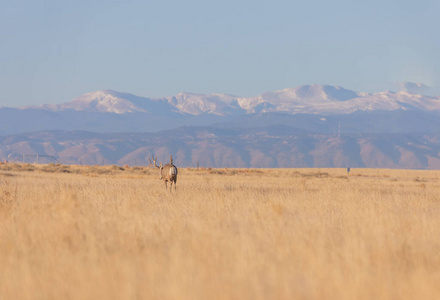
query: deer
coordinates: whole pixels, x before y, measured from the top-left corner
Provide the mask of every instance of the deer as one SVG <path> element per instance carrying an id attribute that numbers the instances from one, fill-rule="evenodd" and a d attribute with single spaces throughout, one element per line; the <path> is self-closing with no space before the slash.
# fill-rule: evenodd
<path id="1" fill-rule="evenodd" d="M 160 163 L 159 167 L 156 162 L 157 162 L 157 155 L 155 159 L 153 154 L 152 158 L 149 158 L 149 163 L 150 161 L 149 167 L 155 167 L 159 169 L 159 175 L 160 175 L 159 179 L 163 180 L 165 184 L 166 191 L 168 190 L 167 187 L 167 183 L 169 180 L 170 184 L 170 191 L 171 193 L 173 182 L 174 184 L 175 190 L 176 192 L 176 186 L 178 170 L 176 166 L 173 165 L 173 159 L 171 154 L 170 157 L 170 164 L 162 165 L 164 164 Z"/>

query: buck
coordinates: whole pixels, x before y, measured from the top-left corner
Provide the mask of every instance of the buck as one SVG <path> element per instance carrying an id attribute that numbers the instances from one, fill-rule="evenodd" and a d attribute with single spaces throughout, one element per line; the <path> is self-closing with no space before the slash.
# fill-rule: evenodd
<path id="1" fill-rule="evenodd" d="M 173 159 L 171 154 L 170 157 L 170 164 L 162 165 L 164 164 L 160 163 L 159 167 L 156 162 L 157 162 L 157 155 L 155 159 L 153 154 L 152 159 L 149 159 L 150 164 L 149 167 L 155 167 L 159 169 L 159 175 L 161 176 L 158 178 L 164 180 L 166 191 L 167 189 L 167 183 L 169 180 L 170 184 L 170 193 L 172 188 L 173 182 L 176 190 L 176 184 L 178 171 L 176 166 L 173 165 Z"/>

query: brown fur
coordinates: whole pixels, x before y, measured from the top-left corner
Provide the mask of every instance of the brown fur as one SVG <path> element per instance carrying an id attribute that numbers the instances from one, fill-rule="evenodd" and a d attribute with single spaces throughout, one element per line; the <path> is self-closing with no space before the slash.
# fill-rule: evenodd
<path id="1" fill-rule="evenodd" d="M 163 165 L 161 162 L 159 166 L 156 165 L 157 158 L 152 157 L 152 159 L 149 159 L 150 164 L 149 166 L 153 167 L 157 167 L 159 170 L 159 175 L 160 175 L 159 179 L 161 179 L 164 181 L 166 190 L 167 190 L 167 183 L 169 180 L 170 184 L 170 191 L 171 191 L 173 183 L 176 191 L 176 186 L 178 170 L 176 166 L 173 165 L 173 159 L 171 154 L 170 156 L 170 164 Z"/>

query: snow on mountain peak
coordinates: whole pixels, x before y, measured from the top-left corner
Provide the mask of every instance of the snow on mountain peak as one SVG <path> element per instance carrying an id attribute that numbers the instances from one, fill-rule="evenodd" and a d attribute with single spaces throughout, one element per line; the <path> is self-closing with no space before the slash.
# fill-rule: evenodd
<path id="1" fill-rule="evenodd" d="M 419 83 L 409 82 L 398 82 L 397 85 L 400 91 L 409 92 L 407 93 L 414 94 L 418 94 L 429 95 L 430 93 L 431 88 L 428 86 L 422 83 L 418 82 Z"/>
<path id="2" fill-rule="evenodd" d="M 322 103 L 334 101 L 345 101 L 359 97 L 361 94 L 338 86 L 320 85 L 305 85 L 298 87 L 285 89 L 272 92 L 263 93 L 262 95 L 258 96 L 263 102 L 282 103 L 287 103 L 301 105 L 308 105 L 312 103 Z"/>
<path id="3" fill-rule="evenodd" d="M 136 106 L 133 102 L 130 101 L 125 98 L 125 94 L 116 92 L 111 90 L 103 90 L 99 91 L 87 93 L 75 99 L 60 106 L 61 109 L 88 110 L 98 112 L 107 112 L 120 114 L 133 112 L 138 111 L 145 112 L 145 110 Z"/>
<path id="4" fill-rule="evenodd" d="M 181 112 L 190 114 L 195 115 L 205 114 L 205 113 L 209 114 L 220 115 L 221 116 L 238 110 L 242 110 L 238 103 L 237 97 L 231 95 L 221 94 L 212 94 L 208 95 L 204 94 L 186 93 L 180 93 L 175 96 L 167 98 L 169 103 L 177 108 Z"/>
<path id="5" fill-rule="evenodd" d="M 207 114 L 221 116 L 273 112 L 282 112 L 290 114 L 302 113 L 307 114 L 347 114 L 360 111 L 385 110 L 383 111 L 415 109 L 440 112 L 440 98 L 411 93 L 407 91 L 394 92 L 388 91 L 373 94 L 356 92 L 338 86 L 322 85 L 306 85 L 302 86 L 264 93 L 254 97 L 240 97 L 224 94 L 210 94 L 180 93 L 175 96 L 165 98 L 153 99 L 141 97 L 126 93 L 122 93 L 110 90 L 103 90 L 85 94 L 69 102 L 58 105 L 44 105 L 37 108 L 55 111 L 70 109 L 80 111 L 103 112 L 121 114 L 139 112 L 157 113 L 166 115 L 175 113 L 197 115 Z"/>

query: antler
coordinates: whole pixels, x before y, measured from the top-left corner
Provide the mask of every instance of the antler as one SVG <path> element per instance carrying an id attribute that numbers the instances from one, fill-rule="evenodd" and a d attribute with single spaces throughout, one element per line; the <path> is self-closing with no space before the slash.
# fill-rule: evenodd
<path id="1" fill-rule="evenodd" d="M 156 163 L 157 159 L 157 155 L 155 159 L 153 154 L 152 158 L 151 158 L 149 158 L 149 163 L 150 163 L 149 167 L 155 167 L 159 168 L 159 165 L 158 167 Z M 153 160 L 153 164 L 151 160 L 152 159 Z"/>
<path id="2" fill-rule="evenodd" d="M 170 164 L 173 165 L 173 159 L 171 154 L 170 157 Z"/>

